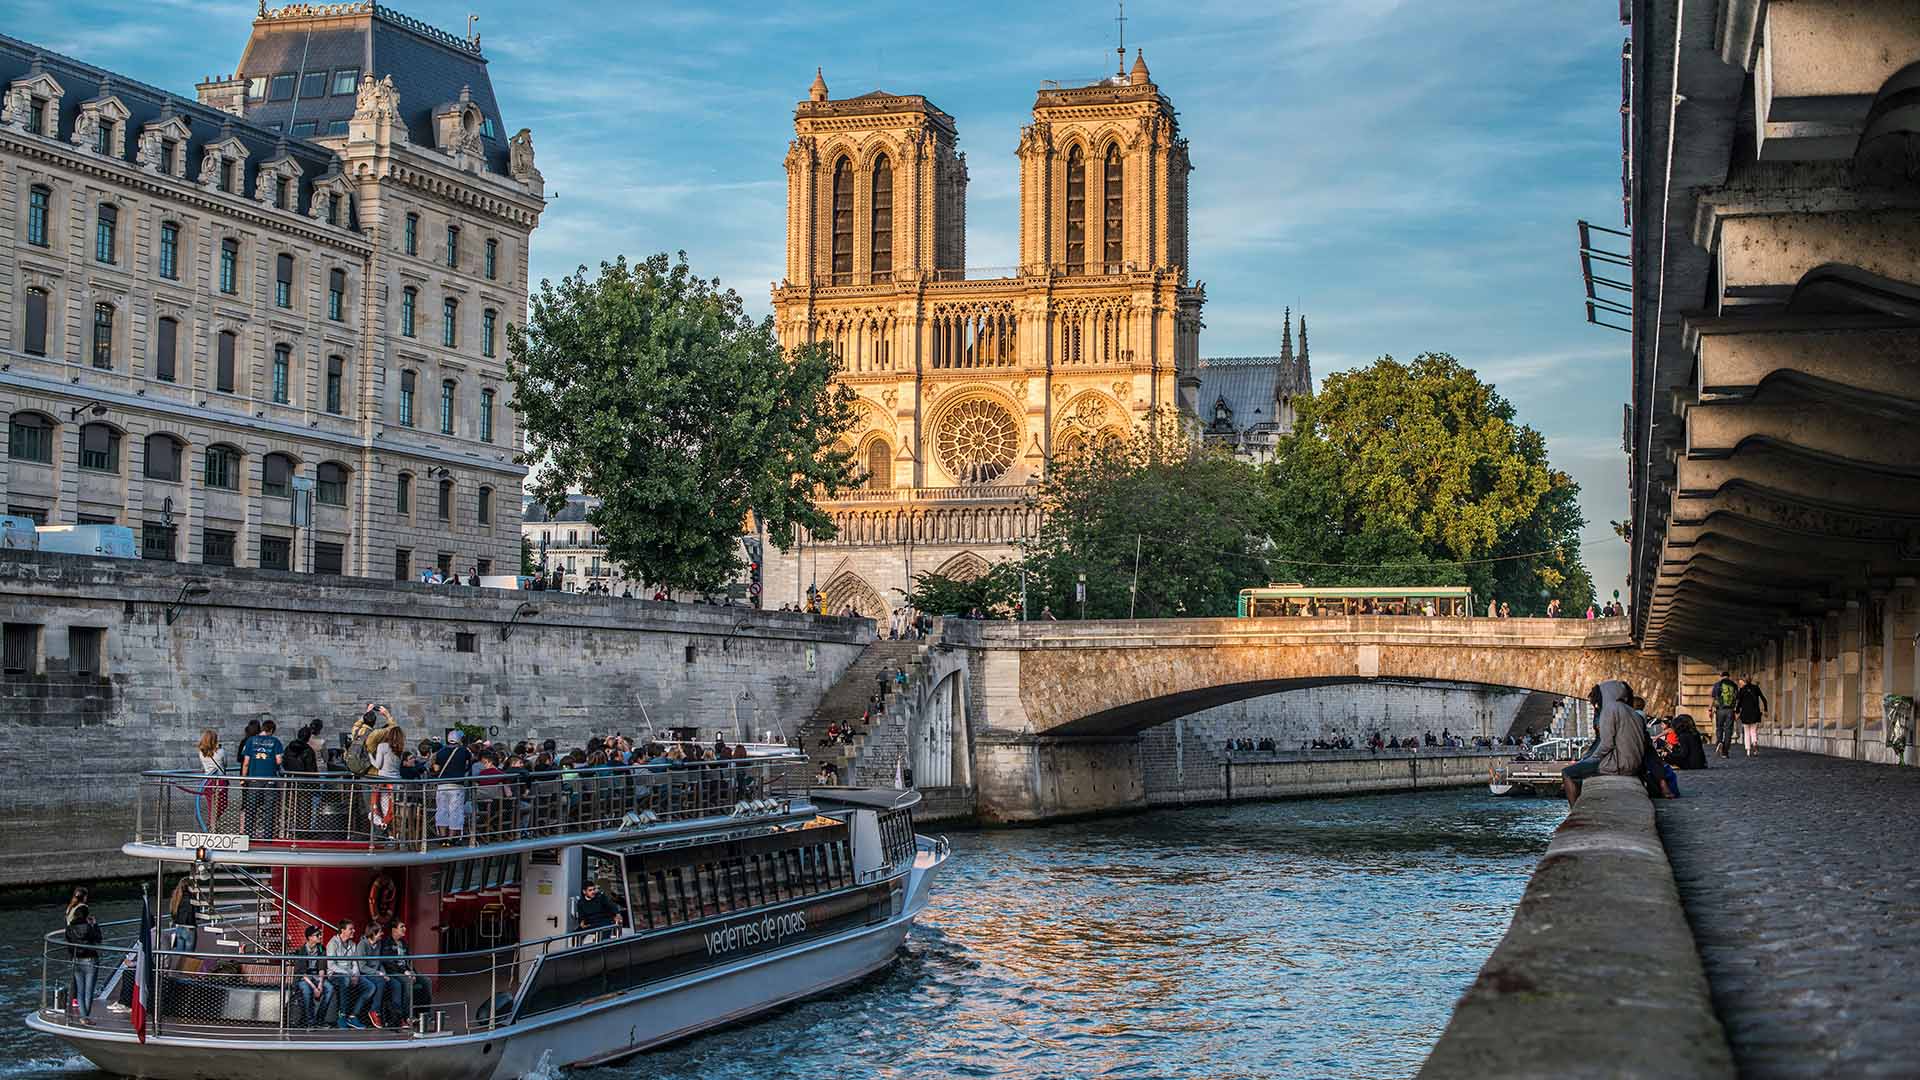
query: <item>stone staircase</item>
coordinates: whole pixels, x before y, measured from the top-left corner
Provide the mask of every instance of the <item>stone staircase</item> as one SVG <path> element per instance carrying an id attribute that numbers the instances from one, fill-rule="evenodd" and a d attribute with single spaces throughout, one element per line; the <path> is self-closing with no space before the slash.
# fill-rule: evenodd
<path id="1" fill-rule="evenodd" d="M 876 640 L 864 651 L 827 692 L 800 732 L 801 746 L 810 759 L 809 770 L 817 770 L 822 762 L 832 762 L 845 784 L 856 786 L 892 786 L 895 761 L 906 754 L 908 719 L 903 713 L 905 705 L 890 678 L 873 719 L 861 720 L 880 684 L 880 675 L 907 668 L 911 683 L 921 677 L 926 640 Z M 855 732 L 850 743 L 827 744 L 825 734 L 829 724 L 835 722 Z"/>
<path id="2" fill-rule="evenodd" d="M 1686 713 L 1693 717 L 1702 736 L 1711 742 L 1718 734 L 1714 729 L 1714 709 L 1711 699 L 1711 687 L 1720 679 L 1720 667 L 1709 662 L 1688 657 L 1678 659 L 1677 713 Z"/>

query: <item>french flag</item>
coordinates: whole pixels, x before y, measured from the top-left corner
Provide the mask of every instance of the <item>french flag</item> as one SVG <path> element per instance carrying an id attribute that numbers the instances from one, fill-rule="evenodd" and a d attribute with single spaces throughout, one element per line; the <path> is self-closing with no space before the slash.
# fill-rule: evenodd
<path id="1" fill-rule="evenodd" d="M 155 924 L 149 900 L 143 888 L 143 906 L 139 932 L 135 944 L 133 957 L 134 969 L 130 1007 L 130 1020 L 140 1043 L 144 1044 L 146 1037 L 146 1001 L 152 976 L 149 944 L 154 934 Z"/>

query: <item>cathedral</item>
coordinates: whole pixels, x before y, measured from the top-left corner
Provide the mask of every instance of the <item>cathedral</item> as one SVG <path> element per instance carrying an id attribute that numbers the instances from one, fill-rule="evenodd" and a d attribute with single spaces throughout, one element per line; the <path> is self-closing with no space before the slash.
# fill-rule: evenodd
<path id="1" fill-rule="evenodd" d="M 953 118 L 922 96 L 878 91 L 835 100 L 820 73 L 796 111 L 788 156 L 786 278 L 772 290 L 776 327 L 783 347 L 825 341 L 841 361 L 841 381 L 858 393 L 858 419 L 847 437 L 865 476 L 861 485 L 824 504 L 839 529 L 832 540 L 804 534 L 784 553 L 762 540 L 762 605 L 805 604 L 813 589 L 824 593 L 826 609 L 886 618 L 919 573 L 974 576 L 994 561 L 1013 557 L 1038 522 L 1024 503 L 1052 457 L 1100 438 L 1124 436 L 1163 415 L 1231 423 L 1205 394 L 1198 342 L 1205 289 L 1189 279 L 1188 148 L 1172 106 L 1137 53 L 1130 71 L 1085 86 L 1040 88 L 1019 141 L 1019 265 L 1010 276 L 980 276 L 966 267 L 966 162 Z M 1242 427 L 1257 421 L 1249 404 Z"/>

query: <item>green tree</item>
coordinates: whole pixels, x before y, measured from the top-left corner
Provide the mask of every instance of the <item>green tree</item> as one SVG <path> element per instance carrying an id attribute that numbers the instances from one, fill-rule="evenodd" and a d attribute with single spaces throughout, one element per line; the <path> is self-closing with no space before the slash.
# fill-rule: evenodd
<path id="1" fill-rule="evenodd" d="M 538 573 L 538 565 L 535 550 L 530 536 L 523 533 L 520 544 L 520 574 L 524 576 L 532 576 Z"/>
<path id="2" fill-rule="evenodd" d="M 914 589 L 902 592 L 905 602 L 917 611 L 934 616 L 964 615 L 977 610 L 993 618 L 1017 615 L 1020 584 L 1020 565 L 1011 559 L 993 563 L 982 575 L 970 579 L 951 577 L 932 572 L 914 575 Z"/>
<path id="3" fill-rule="evenodd" d="M 556 513 L 572 489 L 603 500 L 587 518 L 606 540 L 609 560 L 648 583 L 696 591 L 715 591 L 739 569 L 737 537 L 751 514 L 780 548 L 791 546 L 798 527 L 829 538 L 835 528 L 814 500 L 836 494 L 854 483 L 853 452 L 835 443 L 854 421 L 854 392 L 833 382 L 837 363 L 822 343 L 783 352 L 769 319 L 750 320 L 738 295 L 692 273 L 683 253 L 674 261 L 662 253 L 630 266 L 623 256 L 590 277 L 585 266 L 556 285 L 544 280 L 532 297 L 526 326 L 509 326 L 509 371 L 527 440 L 526 460 L 541 463 L 531 494 Z"/>
<path id="4" fill-rule="evenodd" d="M 1512 405 L 1449 355 L 1428 353 L 1405 365 L 1388 356 L 1361 370 L 1331 374 L 1318 393 L 1296 401 L 1295 429 L 1281 440 L 1266 474 L 1270 492 L 1270 530 L 1281 553 L 1273 559 L 1276 574 L 1311 584 L 1467 584 L 1479 597 L 1505 600 L 1517 614 L 1541 612 L 1551 596 L 1573 611 L 1591 600 L 1591 579 L 1580 559 L 1579 486 L 1549 464 L 1543 436 L 1517 421 Z"/>
<path id="5" fill-rule="evenodd" d="M 1219 616 L 1234 614 L 1239 588 L 1266 582 L 1266 493 L 1256 472 L 1227 454 L 1199 449 L 1176 423 L 1158 423 L 1127 440 L 1103 441 L 1080 453 L 1053 458 L 1034 498 L 1043 521 L 1027 557 L 1030 614 L 1049 606 L 1059 618 L 1077 617 L 1082 610 L 1074 591 L 1083 573 L 1087 588 L 1086 614 L 1090 618 L 1127 618 L 1131 606 L 1139 618 Z M 1139 592 L 1131 597 L 1137 558 Z"/>

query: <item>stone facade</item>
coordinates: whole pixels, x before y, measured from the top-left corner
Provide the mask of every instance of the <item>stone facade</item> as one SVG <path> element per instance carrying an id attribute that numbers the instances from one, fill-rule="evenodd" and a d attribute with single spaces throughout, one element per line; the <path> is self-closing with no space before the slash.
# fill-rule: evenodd
<path id="1" fill-rule="evenodd" d="M 425 566 L 517 570 L 521 441 L 505 371 L 507 325 L 525 317 L 528 238 L 545 203 L 527 132 L 504 139 L 479 47 L 369 3 L 288 7 L 256 19 L 239 73 L 200 85 L 200 101 L 181 98 L 10 38 L 0 38 L 0 358 L 0 412 L 10 416 L 9 457 L 0 463 L 0 506 L 50 524 L 108 522 L 132 527 L 148 559 L 379 577 L 405 577 Z M 312 487 L 311 523 L 296 527 L 295 500 Z"/>
<path id="2" fill-rule="evenodd" d="M 1675 0 L 1636 0 L 1622 7 L 1632 23 L 1623 185 L 1632 236 L 1634 375 L 1627 429 L 1635 631 L 1641 641 L 1756 680 L 1772 703 L 1761 729 L 1770 744 L 1877 761 L 1895 762 L 1883 711 L 1888 696 L 1913 698 L 1920 664 L 1920 456 L 1912 433 L 1920 415 L 1920 384 L 1912 375 L 1920 338 L 1920 120 L 1911 103 L 1920 79 L 1920 23 L 1912 0 L 1680 3 Z"/>
<path id="3" fill-rule="evenodd" d="M 370 700 L 387 703 L 410 736 L 438 732 L 458 720 L 498 729 L 502 738 L 554 738 L 576 744 L 593 734 L 680 725 L 727 733 L 795 726 L 873 637 L 870 623 L 709 606 L 459 587 L 451 588 L 238 569 L 209 580 L 187 567 L 11 552 L 0 564 L 0 616 L 8 656 L 0 681 L 0 769 L 13 791 L 1 804 L 28 843 L 52 843 L 51 833 L 34 837 L 30 822 L 80 804 L 110 832 L 132 802 L 132 777 L 145 768 L 190 768 L 199 731 L 212 727 L 231 752 L 246 721 L 270 713 L 286 728 L 318 718 L 337 736 Z M 117 842 L 88 828 L 78 846 L 110 850 Z M 183 598 L 183 584 L 208 581 L 210 594 Z M 61 784 L 30 784 L 26 778 L 62 776 Z"/>
<path id="4" fill-rule="evenodd" d="M 829 608 L 883 617 L 922 571 L 968 576 L 1012 554 L 1037 523 L 1023 502 L 1051 456 L 1097 439 L 1127 434 L 1159 415 L 1193 417 L 1202 289 L 1189 284 L 1187 178 L 1191 166 L 1173 107 L 1137 57 L 1131 72 L 1089 86 L 1041 89 L 1019 145 L 1021 262 L 1011 276 L 976 277 L 965 268 L 965 162 L 952 118 L 920 96 L 879 93 L 832 100 L 822 77 L 795 111 L 795 137 L 788 153 L 788 256 L 785 280 L 772 292 L 776 326 L 784 347 L 823 341 L 842 359 L 842 381 L 859 393 L 859 420 L 850 438 L 867 477 L 865 485 L 828 505 L 839 532 L 831 541 L 803 535 L 791 553 L 765 548 L 764 604 L 803 603 L 811 586 L 824 591 Z"/>

